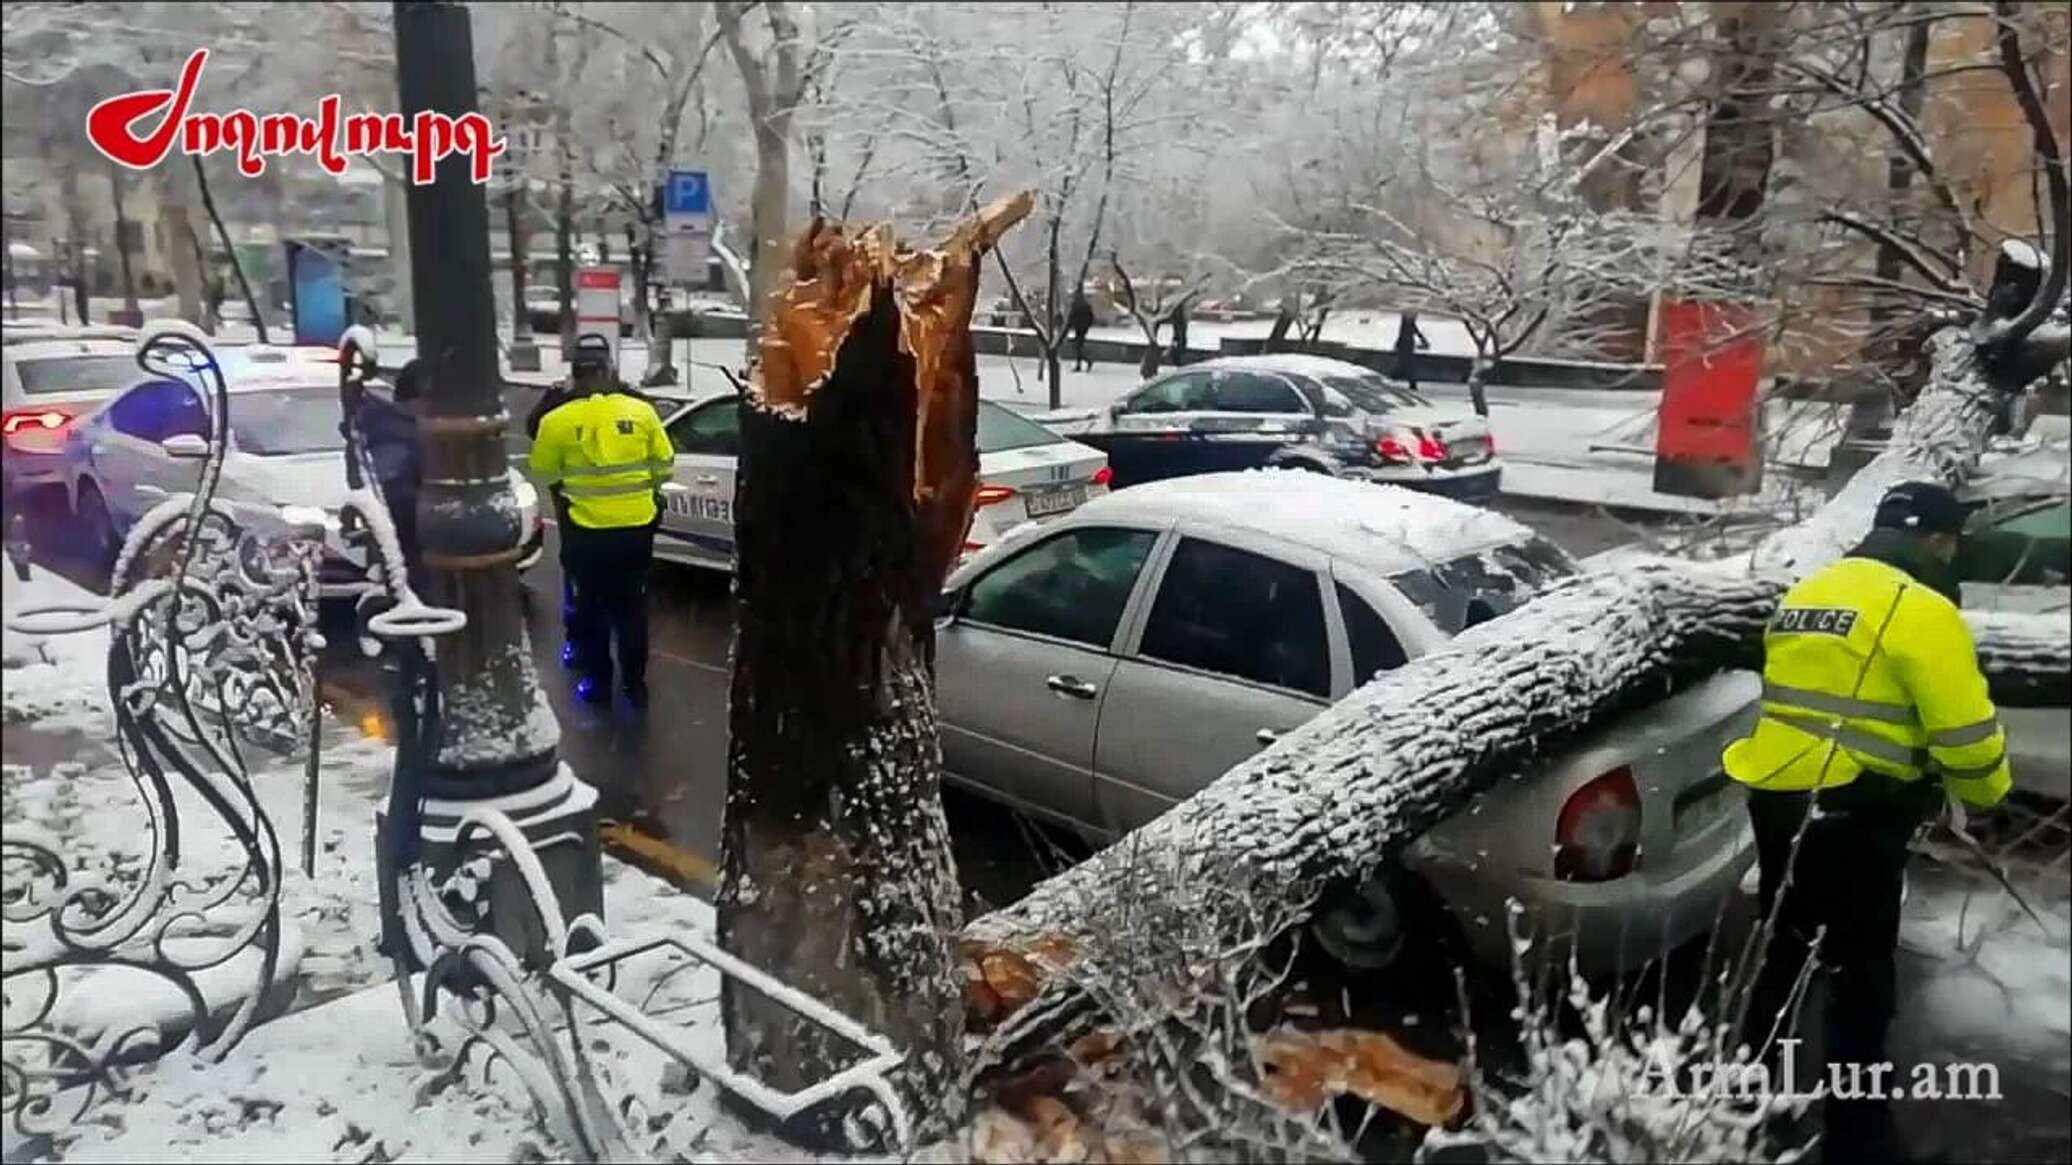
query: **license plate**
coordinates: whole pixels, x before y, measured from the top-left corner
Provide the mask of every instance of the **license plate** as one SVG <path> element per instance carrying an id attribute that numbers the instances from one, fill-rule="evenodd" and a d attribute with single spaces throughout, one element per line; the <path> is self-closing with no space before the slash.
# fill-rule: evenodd
<path id="1" fill-rule="evenodd" d="M 1223 433 L 1256 431 L 1261 428 L 1262 422 L 1256 418 L 1233 417 L 1201 417 L 1195 419 L 1190 427 L 1195 431 L 1207 433 Z"/>
<path id="2" fill-rule="evenodd" d="M 722 499 L 678 493 L 665 494 L 664 508 L 670 514 L 686 518 L 731 524 L 731 501 Z"/>
<path id="3" fill-rule="evenodd" d="M 1732 811 L 1738 803 L 1731 795 L 1729 780 L 1723 773 L 1715 773 L 1682 792 L 1676 797 L 1673 807 L 1673 830 L 1680 837 L 1702 831 Z"/>
<path id="4" fill-rule="evenodd" d="M 1041 492 L 1030 492 L 1026 498 L 1026 509 L 1031 518 L 1066 512 L 1076 508 L 1086 501 L 1086 491 L 1084 486 L 1070 486 Z"/>

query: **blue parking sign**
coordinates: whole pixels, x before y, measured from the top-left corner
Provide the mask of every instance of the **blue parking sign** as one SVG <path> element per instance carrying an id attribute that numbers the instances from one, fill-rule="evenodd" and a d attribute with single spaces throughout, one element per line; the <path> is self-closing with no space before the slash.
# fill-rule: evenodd
<path id="1" fill-rule="evenodd" d="M 664 211 L 667 216 L 705 217 L 711 214 L 710 186 L 707 170 L 670 170 L 664 185 Z"/>

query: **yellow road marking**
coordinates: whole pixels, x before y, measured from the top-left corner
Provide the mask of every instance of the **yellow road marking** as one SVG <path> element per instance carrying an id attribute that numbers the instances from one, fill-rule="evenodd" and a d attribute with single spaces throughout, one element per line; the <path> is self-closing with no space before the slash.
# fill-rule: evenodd
<path id="1" fill-rule="evenodd" d="M 609 822 L 599 826 L 600 841 L 617 856 L 627 857 L 634 865 L 680 884 L 690 884 L 717 889 L 719 872 L 712 862 L 697 854 L 642 832 L 625 823 Z"/>

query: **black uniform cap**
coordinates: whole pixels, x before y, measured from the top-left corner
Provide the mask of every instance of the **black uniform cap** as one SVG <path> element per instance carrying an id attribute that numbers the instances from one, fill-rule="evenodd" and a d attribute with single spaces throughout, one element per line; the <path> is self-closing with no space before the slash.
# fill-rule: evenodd
<path id="1" fill-rule="evenodd" d="M 591 371 L 609 368 L 611 364 L 611 350 L 609 342 L 604 336 L 596 333 L 586 333 L 577 337 L 571 362 L 573 369 L 581 371 Z"/>
<path id="2" fill-rule="evenodd" d="M 1896 529 L 1927 533 L 1962 533 L 1967 517 L 1965 508 L 1953 492 L 1941 485 L 1927 482 L 1906 482 L 1891 488 L 1881 500 L 1875 512 L 1873 527 Z"/>

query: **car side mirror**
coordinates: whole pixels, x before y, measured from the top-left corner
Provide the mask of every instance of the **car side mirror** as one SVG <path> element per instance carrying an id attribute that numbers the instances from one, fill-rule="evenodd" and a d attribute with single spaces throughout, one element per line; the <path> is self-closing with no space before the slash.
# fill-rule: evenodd
<path id="1" fill-rule="evenodd" d="M 168 456 L 178 459 L 202 459 L 208 457 L 211 445 L 207 439 L 195 434 L 177 434 L 161 441 L 161 448 Z"/>
<path id="2" fill-rule="evenodd" d="M 938 592 L 931 604 L 930 613 L 933 621 L 940 622 L 954 618 L 961 598 L 961 591 L 946 589 Z"/>

